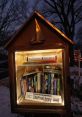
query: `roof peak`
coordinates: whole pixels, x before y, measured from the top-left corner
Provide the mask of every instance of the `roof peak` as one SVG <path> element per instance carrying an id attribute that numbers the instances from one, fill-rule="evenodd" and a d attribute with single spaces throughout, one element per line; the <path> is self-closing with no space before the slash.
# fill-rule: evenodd
<path id="1" fill-rule="evenodd" d="M 55 26 L 52 24 L 46 19 L 44 17 L 40 12 L 36 11 L 34 11 L 32 15 L 30 17 L 23 25 L 11 39 L 11 41 L 10 39 L 8 43 L 7 41 L 7 45 L 6 43 L 5 47 L 9 47 L 8 46 L 19 32 L 23 29 L 26 24 L 32 19 L 38 18 L 37 19 L 39 18 L 40 20 L 41 21 L 45 23 L 46 25 L 47 23 L 47 27 L 51 27 L 49 28 L 53 30 L 56 32 L 61 36 L 66 39 L 69 43 L 74 44 L 75 44 L 74 41 L 73 41 L 70 39 L 62 32 Z"/>

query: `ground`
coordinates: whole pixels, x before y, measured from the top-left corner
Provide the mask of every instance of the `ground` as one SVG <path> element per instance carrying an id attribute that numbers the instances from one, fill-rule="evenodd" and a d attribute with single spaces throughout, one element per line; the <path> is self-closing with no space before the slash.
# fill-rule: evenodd
<path id="1" fill-rule="evenodd" d="M 12 114 L 11 112 L 10 105 L 10 101 L 9 88 L 3 85 L 0 85 L 0 117 L 17 117 L 17 115 L 16 114 Z"/>

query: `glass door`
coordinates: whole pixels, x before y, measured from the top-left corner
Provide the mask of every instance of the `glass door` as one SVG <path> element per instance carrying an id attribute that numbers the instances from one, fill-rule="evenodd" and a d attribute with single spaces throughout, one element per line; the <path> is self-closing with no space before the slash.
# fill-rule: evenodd
<path id="1" fill-rule="evenodd" d="M 15 58 L 16 76 L 16 86 L 17 100 L 17 104 L 40 104 L 59 105 L 64 105 L 64 86 L 63 65 L 64 57 L 63 59 L 63 54 L 64 50 L 62 49 L 46 49 L 48 50 L 43 50 L 25 51 L 16 51 L 15 54 Z"/>

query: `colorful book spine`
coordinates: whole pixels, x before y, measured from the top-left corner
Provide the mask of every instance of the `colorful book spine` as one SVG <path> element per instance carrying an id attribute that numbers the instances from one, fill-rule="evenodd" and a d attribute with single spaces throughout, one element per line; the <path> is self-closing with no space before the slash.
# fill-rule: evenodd
<path id="1" fill-rule="evenodd" d="M 53 83 L 54 77 L 54 73 L 52 73 L 51 76 L 51 94 L 53 95 L 54 94 L 53 91 L 54 90 L 53 87 Z"/>
<path id="2" fill-rule="evenodd" d="M 33 75 L 32 79 L 32 83 L 31 86 L 32 84 L 31 88 L 31 92 L 35 93 L 34 92 L 34 75 Z"/>
<path id="3" fill-rule="evenodd" d="M 29 92 L 38 93 L 49 94 L 56 95 L 60 95 L 60 89 L 61 91 L 60 86 L 60 79 L 57 73 L 49 72 L 43 72 L 45 73 L 41 72 L 37 72 L 39 73 L 33 73 L 35 74 L 28 75 L 23 78 L 21 78 L 20 83 L 21 89 L 21 93 L 24 97 L 27 91 Z"/>
<path id="4" fill-rule="evenodd" d="M 45 77 L 43 72 L 41 75 L 41 93 L 45 93 L 45 85 L 46 81 L 45 83 Z"/>
<path id="5" fill-rule="evenodd" d="M 48 73 L 48 94 L 50 94 L 51 88 L 51 73 Z"/>
<path id="6" fill-rule="evenodd" d="M 48 93 L 48 74 L 45 74 L 45 93 L 49 94 Z"/>
<path id="7" fill-rule="evenodd" d="M 40 83 L 41 83 L 40 79 L 41 77 L 41 73 L 39 71 L 37 74 L 37 92 L 40 93 L 41 87 Z"/>
<path id="8" fill-rule="evenodd" d="M 28 80 L 28 91 L 31 92 L 31 85 L 32 87 L 31 77 L 29 77 Z"/>
<path id="9" fill-rule="evenodd" d="M 53 83 L 53 94 L 56 95 L 57 93 L 57 79 L 54 78 Z"/>
<path id="10" fill-rule="evenodd" d="M 37 85 L 36 87 L 37 83 L 37 75 L 34 75 L 34 92 L 37 92 Z"/>
<path id="11" fill-rule="evenodd" d="M 58 77 L 57 82 L 57 95 L 60 95 L 60 79 Z"/>

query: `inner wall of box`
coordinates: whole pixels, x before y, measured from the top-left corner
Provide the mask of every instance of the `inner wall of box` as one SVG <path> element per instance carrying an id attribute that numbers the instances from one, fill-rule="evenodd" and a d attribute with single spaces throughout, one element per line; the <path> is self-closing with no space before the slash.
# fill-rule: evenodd
<path id="1" fill-rule="evenodd" d="M 61 49 L 46 49 L 48 50 L 44 50 L 22 51 L 16 51 L 15 54 L 15 58 L 16 76 L 16 84 L 17 100 L 17 104 L 23 103 L 32 104 L 36 103 L 39 104 L 59 104 L 64 105 L 64 95 L 63 72 L 63 51 L 65 50 Z"/>

